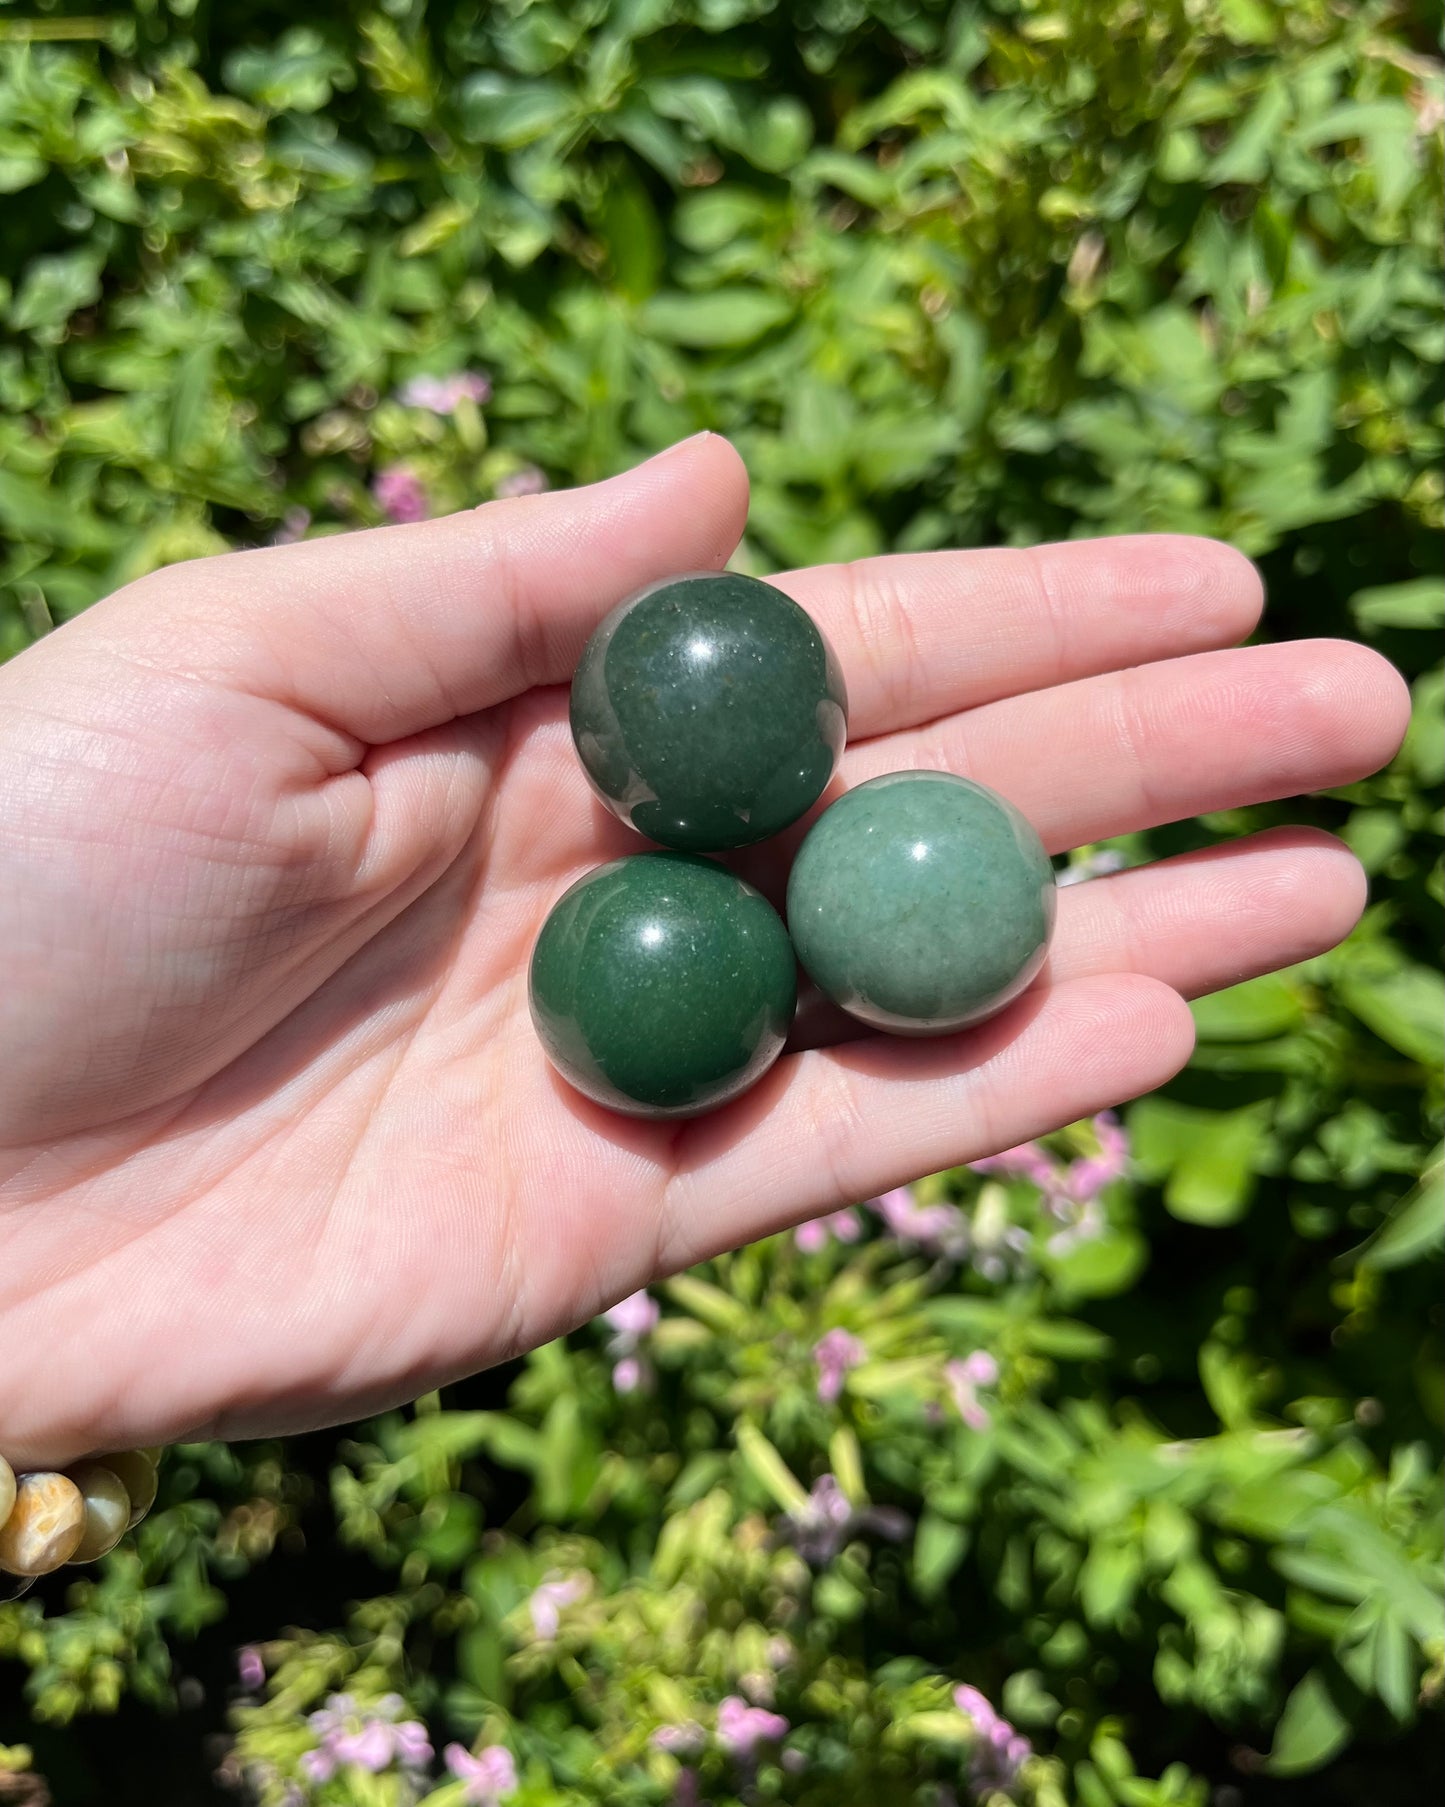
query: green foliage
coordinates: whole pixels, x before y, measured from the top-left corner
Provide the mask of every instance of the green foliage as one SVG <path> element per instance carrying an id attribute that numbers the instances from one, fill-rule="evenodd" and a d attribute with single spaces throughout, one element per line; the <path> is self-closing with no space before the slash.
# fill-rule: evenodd
<path id="1" fill-rule="evenodd" d="M 1263 562 L 1275 636 L 1347 632 L 1381 647 L 1413 682 L 1411 738 L 1388 772 L 1333 796 L 1227 814 L 1117 844 L 1130 862 L 1294 818 L 1341 831 L 1372 874 L 1372 909 L 1342 950 L 1195 1006 L 1201 1044 L 1186 1076 L 1130 1113 L 1134 1169 L 1106 1192 L 1095 1234 L 1069 1241 L 1025 1179 L 939 1176 L 919 1195 L 965 1212 L 968 1262 L 875 1235 L 806 1254 L 784 1237 L 673 1281 L 646 1350 L 657 1391 L 617 1394 L 599 1329 L 351 1435 L 173 1457 L 162 1512 L 98 1573 L 0 1610 L 0 1656 L 26 1685 L 28 1716 L 0 1711 L 0 1770 L 40 1766 L 76 1801 L 120 1800 L 104 1751 L 154 1747 L 98 1715 L 185 1704 L 224 1724 L 231 1647 L 256 1642 L 269 1677 L 234 1706 L 227 1774 L 271 1807 L 316 1739 L 302 1717 L 342 1686 L 365 1708 L 396 1691 L 439 1733 L 512 1749 L 522 1805 L 667 1802 L 687 1766 L 712 1802 L 944 1803 L 982 1772 L 954 1685 L 976 1685 L 1034 1742 L 1018 1790 L 1041 1807 L 1197 1807 L 1242 1771 L 1252 1805 L 1310 1771 L 1315 1801 L 1413 1801 L 1412 1723 L 1442 1692 L 1438 1251 L 1445 1234 L 1441 1155 L 1442 718 L 1441 85 L 1427 7 L 1300 0 L 399 0 L 292 8 L 140 0 L 108 18 L 66 3 L 0 10 L 0 654 L 147 569 L 235 544 L 376 522 L 375 477 L 401 465 L 440 513 L 525 481 L 593 479 L 701 426 L 729 433 L 754 477 L 745 569 L 963 544 L 1162 528 L 1222 535 Z M 769 1700 L 794 1728 L 747 1773 L 713 1734 L 725 1698 Z M 493 393 L 442 415 L 398 399 L 409 378 L 485 370 Z M 983 1348 L 1000 1366 L 981 1430 L 964 1424 L 944 1365 Z M 319 1801 L 401 1804 L 423 1787 L 351 1767 L 310 1791 Z M 819 1400 L 814 1346 L 835 1329 L 863 1345 L 835 1403 Z M 825 1538 L 811 1521 L 821 1476 L 836 1477 L 843 1532 Z M 695 1758 L 658 1747 L 654 1730 L 697 1722 Z M 555 1633 L 534 1606 L 544 1583 L 560 1590 Z"/>

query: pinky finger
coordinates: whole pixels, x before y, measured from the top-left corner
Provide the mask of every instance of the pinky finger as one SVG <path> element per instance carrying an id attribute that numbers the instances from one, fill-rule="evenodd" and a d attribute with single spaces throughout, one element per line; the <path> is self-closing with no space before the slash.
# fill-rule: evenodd
<path id="1" fill-rule="evenodd" d="M 658 1269 L 670 1271 L 843 1205 L 1018 1144 L 1162 1085 L 1187 1062 L 1194 1042 L 1189 1008 L 1170 986 L 1134 973 L 1082 979 L 1030 993 L 996 1019 L 963 1035 L 915 1041 L 881 1037 L 787 1057 L 746 1099 L 690 1127 L 665 1199 L 659 1237 Z"/>

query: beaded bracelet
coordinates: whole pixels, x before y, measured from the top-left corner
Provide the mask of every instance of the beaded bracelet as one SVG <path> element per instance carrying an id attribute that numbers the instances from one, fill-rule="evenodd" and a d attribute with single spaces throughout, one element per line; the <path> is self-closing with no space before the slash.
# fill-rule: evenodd
<path id="1" fill-rule="evenodd" d="M 78 1464 L 65 1472 L 34 1471 L 17 1475 L 0 1455 L 0 1604 L 21 1597 L 37 1579 L 65 1565 L 91 1563 L 114 1548 L 124 1534 L 145 1516 L 156 1498 L 159 1447 L 119 1452 Z"/>

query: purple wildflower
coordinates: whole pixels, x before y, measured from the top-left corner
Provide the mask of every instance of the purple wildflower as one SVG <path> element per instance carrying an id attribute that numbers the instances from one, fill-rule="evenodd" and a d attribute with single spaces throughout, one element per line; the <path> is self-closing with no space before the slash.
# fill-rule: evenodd
<path id="1" fill-rule="evenodd" d="M 943 1371 L 961 1418 L 968 1427 L 980 1433 L 991 1425 L 991 1415 L 978 1400 L 977 1389 L 981 1386 L 993 1386 L 1000 1375 L 996 1360 L 987 1351 L 977 1350 L 961 1360 L 952 1360 L 946 1363 Z"/>
<path id="2" fill-rule="evenodd" d="M 237 1673 L 242 1686 L 249 1691 L 253 1692 L 260 1689 L 264 1684 L 266 1677 L 265 1665 L 259 1651 L 254 1646 L 246 1646 L 237 1652 Z"/>
<path id="3" fill-rule="evenodd" d="M 452 1776 L 465 1783 L 463 1798 L 472 1807 L 498 1807 L 498 1803 L 516 1791 L 518 1784 L 515 1764 L 510 1752 L 501 1745 L 486 1746 L 475 1755 L 457 1742 L 445 1747 L 444 1760 Z"/>
<path id="4" fill-rule="evenodd" d="M 657 1748 L 677 1757 L 687 1757 L 699 1753 L 706 1743 L 706 1734 L 696 1722 L 688 1721 L 678 1724 L 661 1726 L 651 1735 L 651 1743 Z"/>
<path id="5" fill-rule="evenodd" d="M 537 466 L 528 464 L 501 478 L 495 485 L 495 493 L 498 498 L 512 498 L 537 494 L 545 492 L 549 486 L 545 475 Z"/>
<path id="6" fill-rule="evenodd" d="M 818 1368 L 817 1395 L 820 1401 L 830 1404 L 838 1399 L 842 1391 L 846 1374 L 866 1358 L 866 1348 L 857 1338 L 841 1328 L 834 1328 L 826 1333 L 814 1347 L 813 1356 Z"/>
<path id="7" fill-rule="evenodd" d="M 806 1505 L 799 1513 L 788 1515 L 783 1522 L 783 1534 L 811 1566 L 823 1566 L 834 1558 L 855 1530 L 867 1530 L 895 1542 L 907 1535 L 911 1523 L 904 1513 L 889 1507 L 854 1508 L 831 1472 L 820 1477 L 811 1488 Z"/>
<path id="8" fill-rule="evenodd" d="M 626 1297 L 602 1315 L 614 1333 L 608 1343 L 608 1352 L 613 1361 L 613 1386 L 621 1394 L 650 1390 L 654 1379 L 652 1365 L 639 1350 L 660 1321 L 660 1307 L 644 1289 Z"/>
<path id="9" fill-rule="evenodd" d="M 347 1721 L 357 1712 L 357 1704 L 350 1694 L 331 1694 L 321 1708 L 308 1715 L 307 1724 L 320 1740 L 346 1729 Z"/>
<path id="10" fill-rule="evenodd" d="M 319 1785 L 329 1780 L 338 1766 L 338 1760 L 327 1747 L 322 1746 L 306 1752 L 300 1757 L 300 1769 L 308 1780 Z"/>
<path id="11" fill-rule="evenodd" d="M 794 1234 L 795 1245 L 806 1254 L 820 1252 L 832 1238 L 847 1245 L 856 1242 L 861 1234 L 861 1225 L 853 1209 L 844 1209 L 809 1221 L 797 1227 Z"/>
<path id="12" fill-rule="evenodd" d="M 915 1244 L 931 1252 L 956 1256 L 965 1252 L 968 1245 L 968 1232 L 964 1216 L 953 1206 L 943 1203 L 925 1206 L 918 1202 L 909 1187 L 899 1187 L 871 1200 L 871 1207 L 879 1213 L 890 1232 L 901 1242 Z"/>
<path id="13" fill-rule="evenodd" d="M 706 1807 L 699 1792 L 700 1786 L 698 1774 L 694 1769 L 684 1768 L 679 1775 L 674 1790 L 671 1807 Z"/>
<path id="14" fill-rule="evenodd" d="M 654 1330 L 660 1318 L 660 1307 L 644 1288 L 628 1296 L 602 1314 L 605 1319 L 619 1335 L 633 1339 L 634 1343 Z"/>
<path id="15" fill-rule="evenodd" d="M 402 465 L 390 465 L 379 471 L 372 483 L 372 496 L 389 521 L 395 524 L 415 523 L 427 519 L 431 508 L 424 488 L 416 474 Z"/>
<path id="16" fill-rule="evenodd" d="M 1112 1112 L 1096 1115 L 1091 1126 L 1099 1145 L 1099 1154 L 1074 1162 L 1063 1176 L 1062 1189 L 1065 1196 L 1080 1206 L 1097 1199 L 1104 1189 L 1126 1173 L 1130 1155 L 1129 1137 Z"/>
<path id="17" fill-rule="evenodd" d="M 433 1748 L 424 1725 L 417 1721 L 405 1721 L 396 1725 L 393 1730 L 394 1753 L 397 1761 L 405 1768 L 422 1769 L 432 1760 Z"/>
<path id="18" fill-rule="evenodd" d="M 1003 1719 L 980 1691 L 963 1684 L 954 1691 L 954 1704 L 971 1722 L 976 1735 L 971 1757 L 970 1780 L 975 1791 L 982 1794 L 998 1790 L 1008 1791 L 1016 1784 L 1021 1766 L 1032 1754 L 1032 1746 L 1010 1723 Z"/>
<path id="19" fill-rule="evenodd" d="M 446 376 L 420 375 L 407 380 L 397 392 L 397 399 L 405 406 L 422 408 L 440 416 L 452 415 L 460 403 L 466 400 L 481 406 L 491 398 L 492 387 L 489 377 L 482 372 L 460 371 Z"/>
<path id="20" fill-rule="evenodd" d="M 764 1708 L 750 1705 L 739 1696 L 729 1696 L 720 1703 L 717 1712 L 717 1738 L 722 1747 L 737 1761 L 747 1763 L 754 1759 L 758 1744 L 783 1738 L 790 1728 L 789 1720 Z"/>
<path id="21" fill-rule="evenodd" d="M 281 524 L 272 536 L 271 542 L 274 546 L 295 543 L 301 539 L 311 524 L 312 518 L 311 512 L 307 508 L 300 506 L 293 506 L 285 511 Z"/>
<path id="22" fill-rule="evenodd" d="M 973 1172 L 1026 1178 L 1047 1193 L 1053 1190 L 1057 1179 L 1057 1169 L 1047 1154 L 1035 1143 L 1031 1142 L 1002 1151 L 997 1155 L 979 1160 L 971 1164 Z"/>
<path id="23" fill-rule="evenodd" d="M 565 1577 L 554 1574 L 549 1576 L 533 1591 L 528 1604 L 534 1630 L 538 1637 L 550 1641 L 556 1637 L 560 1626 L 560 1615 L 562 1609 L 582 1598 L 587 1593 L 587 1579 L 579 1574 Z"/>
<path id="24" fill-rule="evenodd" d="M 331 1755 L 340 1763 L 352 1764 L 373 1773 L 378 1773 L 390 1766 L 393 1754 L 393 1729 L 382 1720 L 370 1717 L 356 1730 L 348 1730 L 332 1734 L 326 1743 Z"/>

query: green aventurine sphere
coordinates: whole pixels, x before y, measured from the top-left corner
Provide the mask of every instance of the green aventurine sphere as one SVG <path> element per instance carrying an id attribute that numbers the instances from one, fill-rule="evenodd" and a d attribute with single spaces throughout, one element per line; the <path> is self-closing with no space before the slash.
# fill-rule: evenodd
<path id="1" fill-rule="evenodd" d="M 1028 985 L 1043 964 L 1055 916 L 1056 890 L 1051 863 L 1034 829 L 1012 804 L 979 784 L 942 772 L 902 772 L 873 779 L 848 792 L 821 815 L 806 837 L 792 867 L 787 896 L 788 927 L 799 959 L 822 991 L 851 1014 L 875 1028 L 899 1034 L 938 1034 L 975 1024 L 1004 1007 Z"/>
<path id="2" fill-rule="evenodd" d="M 846 691 L 831 649 L 808 614 L 778 589 L 745 575 L 708 573 L 674 578 L 647 588 L 612 611 L 593 633 L 576 670 L 571 691 L 571 729 L 580 760 L 596 792 L 614 813 L 648 838 L 684 852 L 719 851 L 758 842 L 794 822 L 816 801 L 832 775 L 846 737 Z"/>
<path id="3" fill-rule="evenodd" d="M 614 1110 L 637 1116 L 676 1117 L 698 1114 L 740 1095 L 766 1072 L 781 1051 L 796 1003 L 796 964 L 788 937 L 778 914 L 754 888 L 710 860 L 676 853 L 645 853 L 616 860 L 589 873 L 570 888 L 550 913 L 536 944 L 531 962 L 530 995 L 533 1020 L 546 1052 L 563 1077 L 586 1096 Z"/>

